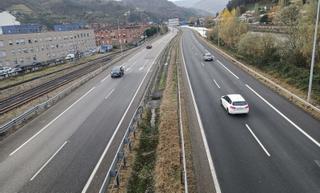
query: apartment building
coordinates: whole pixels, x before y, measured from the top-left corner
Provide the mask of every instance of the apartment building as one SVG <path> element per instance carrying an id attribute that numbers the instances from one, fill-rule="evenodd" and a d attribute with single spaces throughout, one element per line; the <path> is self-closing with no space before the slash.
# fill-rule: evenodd
<path id="1" fill-rule="evenodd" d="M 116 46 L 120 44 L 120 42 L 123 44 L 132 43 L 141 39 L 141 37 L 148 26 L 145 25 L 137 26 L 128 26 L 124 28 L 119 29 L 115 28 L 111 28 L 97 29 L 95 33 L 96 37 L 96 43 L 98 46 L 101 45 L 106 45 L 106 44 L 110 45 L 114 45 Z"/>
<path id="2" fill-rule="evenodd" d="M 79 53 L 88 51 L 96 48 L 95 39 L 95 35 L 93 30 L 83 29 L 84 30 L 67 31 L 55 32 L 57 31 L 37 33 L 19 34 L 8 34 L 0 35 L 0 66 L 14 67 L 17 65 L 29 65 L 35 63 L 47 61 L 54 60 L 58 58 L 64 58 L 67 54 L 72 53 Z"/>

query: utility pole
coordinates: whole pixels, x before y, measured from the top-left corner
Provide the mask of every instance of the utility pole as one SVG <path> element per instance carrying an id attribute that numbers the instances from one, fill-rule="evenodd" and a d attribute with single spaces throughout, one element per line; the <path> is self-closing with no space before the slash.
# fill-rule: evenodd
<path id="1" fill-rule="evenodd" d="M 313 72 L 314 71 L 315 55 L 316 47 L 318 26 L 319 14 L 320 4 L 320 0 L 318 0 L 317 13 L 315 25 L 314 39 L 313 44 L 312 58 L 311 63 L 310 71 L 309 84 L 307 97 L 307 101 L 310 102 L 312 89 Z"/>
<path id="2" fill-rule="evenodd" d="M 218 47 L 220 47 L 220 43 L 219 30 L 219 23 L 220 19 L 218 17 L 217 23 L 217 27 L 218 35 L 217 33 L 218 37 Z"/>
<path id="3" fill-rule="evenodd" d="M 119 17 L 118 20 L 118 39 L 120 44 L 121 56 L 123 52 L 121 37 L 120 30 Z"/>

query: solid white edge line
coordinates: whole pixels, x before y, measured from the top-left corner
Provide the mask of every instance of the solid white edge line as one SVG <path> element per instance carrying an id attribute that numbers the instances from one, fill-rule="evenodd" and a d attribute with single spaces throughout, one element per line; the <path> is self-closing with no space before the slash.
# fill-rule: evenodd
<path id="1" fill-rule="evenodd" d="M 86 193 L 95 175 L 99 168 L 101 163 L 102 163 L 103 159 L 105 156 L 110 147 L 110 146 L 119 130 L 121 125 L 127 114 L 132 104 L 140 89 L 144 82 L 144 81 L 148 74 L 150 70 L 154 64 L 156 60 L 155 58 L 153 62 L 150 66 L 144 77 L 141 82 L 139 86 L 129 104 L 126 110 L 118 124 L 106 147 L 99 160 L 89 178 L 82 191 L 80 192 L 85 193 Z"/>
<path id="2" fill-rule="evenodd" d="M 31 181 L 41 172 L 52 159 L 58 154 L 61 150 L 68 142 L 69 141 L 65 141 L 60 147 L 49 159 L 50 160 L 47 160 L 43 166 L 34 174 L 30 180 Z"/>
<path id="3" fill-rule="evenodd" d="M 269 158 L 271 155 L 267 150 L 265 147 L 254 133 L 251 129 L 248 124 L 245 124 L 245 125 L 251 134 L 258 143 L 260 146 L 264 151 L 267 155 Z"/>
<path id="4" fill-rule="evenodd" d="M 286 120 L 292 125 L 300 132 L 315 144 L 319 147 L 320 147 L 320 143 L 313 138 L 306 132 L 302 129 L 296 124 L 292 121 L 286 116 L 276 108 L 270 103 L 254 90 L 248 85 L 246 83 L 246 87 L 250 90 L 257 96 L 262 100 L 269 106 L 274 110 Z"/>
<path id="5" fill-rule="evenodd" d="M 238 79 L 240 78 L 236 75 L 229 69 L 223 64 L 218 60 L 216 61 L 223 67 L 236 78 Z"/>
<path id="6" fill-rule="evenodd" d="M 180 126 L 181 140 L 183 163 L 183 169 L 185 173 L 184 174 L 184 193 L 188 193 L 188 188 L 187 171 L 186 160 L 185 147 L 184 143 L 185 143 L 184 139 L 184 135 L 182 117 L 181 97 L 180 87 L 179 72 L 178 70 L 177 74 L 178 88 L 179 107 L 179 112 Z"/>
<path id="7" fill-rule="evenodd" d="M 112 89 L 104 99 L 107 100 L 111 95 L 114 91 L 114 89 Z"/>
<path id="8" fill-rule="evenodd" d="M 46 129 L 53 123 L 58 119 L 66 112 L 69 110 L 76 104 L 86 96 L 93 90 L 96 88 L 95 87 L 91 88 L 89 91 L 88 90 L 85 94 L 72 104 L 65 110 L 54 119 L 51 121 L 45 126 L 34 135 L 25 142 L 12 152 L 8 155 L 11 156 L 13 155 L 18 151 L 24 146 L 32 140 L 42 132 Z"/>
<path id="9" fill-rule="evenodd" d="M 213 79 L 214 82 L 219 89 L 220 89 L 220 87 L 218 83 L 217 83 L 215 79 Z"/>
<path id="10" fill-rule="evenodd" d="M 213 179 L 214 185 L 216 192 L 217 193 L 221 193 L 221 190 L 216 173 L 209 147 L 206 137 L 202 122 L 195 98 L 191 84 L 186 65 L 183 52 L 182 41 L 180 46 L 181 48 L 181 50 L 184 67 L 186 74 L 188 82 L 189 88 L 190 89 L 194 107 L 195 109 L 201 134 L 205 149 L 209 165 L 211 174 Z"/>

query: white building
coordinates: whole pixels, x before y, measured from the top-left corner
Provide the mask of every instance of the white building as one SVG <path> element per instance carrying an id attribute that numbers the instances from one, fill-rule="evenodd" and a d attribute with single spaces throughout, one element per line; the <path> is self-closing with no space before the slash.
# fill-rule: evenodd
<path id="1" fill-rule="evenodd" d="M 33 33 L 23 34 L 14 34 L 0 35 L 0 66 L 14 67 L 17 65 L 22 65 L 20 66 L 28 65 L 39 62 L 43 62 L 57 59 L 58 58 L 63 58 L 69 54 L 84 53 L 94 49 L 96 49 L 95 39 L 95 35 L 93 30 L 82 29 L 84 30 L 67 31 L 59 32 L 52 31 L 52 32 Z"/>
<path id="2" fill-rule="evenodd" d="M 16 17 L 15 17 L 8 12 L 6 11 L 2 11 L 4 12 L 0 12 L 0 34 L 2 34 L 2 31 L 1 26 L 16 25 L 20 25 L 20 22 L 16 20 Z"/>
<path id="3" fill-rule="evenodd" d="M 170 27 L 179 26 L 180 24 L 179 18 L 172 18 L 174 19 L 169 19 L 168 22 L 168 26 Z"/>

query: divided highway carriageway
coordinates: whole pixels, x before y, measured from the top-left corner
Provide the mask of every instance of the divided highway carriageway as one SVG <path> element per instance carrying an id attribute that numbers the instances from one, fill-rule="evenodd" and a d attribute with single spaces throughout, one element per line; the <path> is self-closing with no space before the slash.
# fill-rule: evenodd
<path id="1" fill-rule="evenodd" d="M 147 84 L 157 58 L 173 37 L 177 34 L 177 30 L 172 30 L 152 43 L 153 48 L 149 50 L 142 48 L 115 64 L 125 66 L 125 76 L 117 79 L 111 79 L 110 74 L 111 67 L 88 82 L 54 106 L 24 126 L 16 132 L 0 142 L 0 192 L 10 193 L 15 192 L 94 192 L 99 189 L 105 174 L 114 157 L 116 149 L 133 114 L 139 103 L 139 98 Z M 104 160 L 102 155 L 106 155 Z"/>
<path id="2" fill-rule="evenodd" d="M 199 130 L 202 134 L 208 162 L 210 164 L 211 182 L 215 186 L 216 192 L 229 193 L 320 193 L 320 122 L 262 84 L 218 53 L 203 42 L 199 38 L 191 29 L 183 28 L 183 33 L 181 44 L 184 60 L 183 65 L 187 74 L 186 83 L 193 92 L 194 108 L 198 114 Z M 221 106 L 220 97 L 227 94 L 241 94 L 249 104 L 250 110 L 249 114 L 244 116 L 230 116 Z M 213 62 L 203 62 L 203 55 L 209 51 L 215 58 Z"/>

